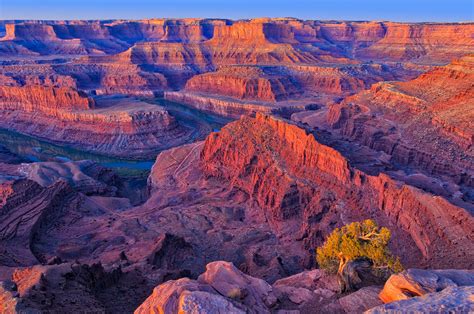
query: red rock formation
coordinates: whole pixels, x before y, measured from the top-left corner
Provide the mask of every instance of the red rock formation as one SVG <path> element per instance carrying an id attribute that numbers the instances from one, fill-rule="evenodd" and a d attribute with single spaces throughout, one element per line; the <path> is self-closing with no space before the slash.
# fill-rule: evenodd
<path id="1" fill-rule="evenodd" d="M 196 280 L 191 280 L 187 278 L 169 281 L 156 287 L 151 295 L 136 309 L 135 313 L 163 312 L 178 313 L 192 313 L 195 308 L 208 312 L 219 311 L 237 313 L 271 313 L 275 311 L 296 311 L 305 313 L 313 311 L 316 306 L 321 312 L 350 313 L 361 313 L 366 310 L 381 304 L 377 297 L 378 287 L 366 287 L 352 294 L 344 296 L 338 295 L 325 295 L 320 292 L 324 290 L 328 291 L 322 281 L 317 281 L 323 277 L 330 277 L 317 271 L 301 273 L 285 279 L 287 284 L 276 283 L 273 287 L 264 281 L 244 274 L 230 263 L 220 261 L 208 264 L 204 273 Z M 294 283 L 296 277 L 303 281 Z"/>
<path id="2" fill-rule="evenodd" d="M 442 270 L 431 270 L 409 269 L 398 274 L 392 275 L 385 284 L 383 289 L 380 293 L 381 300 L 385 303 L 389 303 L 394 301 L 405 300 L 417 296 L 421 296 L 429 293 L 438 292 L 449 287 L 466 286 L 474 286 L 474 271 L 466 270 L 454 270 L 450 269 Z"/>
<path id="3" fill-rule="evenodd" d="M 161 41 L 165 45 L 138 45 L 134 50 L 149 54 L 148 61 L 161 62 L 159 58 L 151 58 L 152 55 L 167 54 L 171 60 L 179 60 L 181 54 L 193 50 L 190 55 L 203 56 L 213 59 L 215 63 L 244 63 L 249 64 L 275 62 L 311 62 L 321 60 L 334 61 L 342 57 L 395 61 L 410 60 L 417 60 L 425 62 L 447 62 L 451 59 L 473 51 L 472 35 L 473 23 L 451 24 L 423 23 L 416 24 L 381 22 L 336 22 L 302 21 L 294 19 L 258 19 L 247 21 L 213 20 L 208 19 L 157 19 L 136 21 L 77 21 L 19 22 L 6 24 L 6 35 L 1 39 L 3 43 L 0 53 L 7 55 L 12 53 L 29 54 L 81 54 L 116 53 L 125 50 L 138 42 L 152 42 Z M 206 49 L 201 50 L 197 43 L 206 43 Z M 44 43 L 38 46 L 38 41 Z"/>
<path id="4" fill-rule="evenodd" d="M 25 86 L 36 85 L 44 87 L 67 87 L 75 89 L 77 88 L 76 80 L 71 76 L 67 74 L 58 73 L 52 65 L 48 64 L 13 64 L 0 67 L 0 86 Z"/>
<path id="5" fill-rule="evenodd" d="M 27 112 L 42 112 L 49 115 L 55 115 L 59 111 L 84 110 L 90 109 L 94 107 L 94 101 L 86 96 L 85 94 L 70 88 L 56 88 L 37 86 L 14 87 L 0 86 L 0 110 L 21 110 Z"/>
<path id="6" fill-rule="evenodd" d="M 0 297 L 10 302 L 26 302 L 34 309 L 52 310 L 62 308 L 63 302 L 40 304 L 52 292 L 61 299 L 78 293 L 87 305 L 106 310 L 117 310 L 117 305 L 106 303 L 115 287 L 130 286 L 129 277 L 135 278 L 138 292 L 127 290 L 127 309 L 150 292 L 146 287 L 183 276 L 197 276 L 209 262 L 222 259 L 234 262 L 238 266 L 208 267 L 208 271 L 196 281 L 185 279 L 164 283 L 142 306 L 146 308 L 180 307 L 184 304 L 207 304 L 218 301 L 226 309 L 258 308 L 262 311 L 272 308 L 309 310 L 314 304 L 333 312 L 357 308 L 361 311 L 378 304 L 375 298 L 378 288 L 370 287 L 343 298 L 333 292 L 334 282 L 319 270 L 278 281 L 272 287 L 262 281 L 243 276 L 242 271 L 265 278 L 272 282 L 311 265 L 314 249 L 334 227 L 356 220 L 371 217 L 392 231 L 392 249 L 408 265 L 431 265 L 435 267 L 472 267 L 472 216 L 466 209 L 450 204 L 447 200 L 394 180 L 385 174 L 369 175 L 351 166 L 349 161 L 338 151 L 320 143 L 310 134 L 294 125 L 258 114 L 256 118 L 245 117 L 224 127 L 221 132 L 211 134 L 205 142 L 199 142 L 162 152 L 158 157 L 149 179 L 150 199 L 142 206 L 132 207 L 124 199 L 82 195 L 62 181 L 53 184 L 43 177 L 54 178 L 75 168 L 65 165 L 36 169 L 34 177 L 49 187 L 42 187 L 27 180 L 20 180 L 2 190 L 6 201 L 2 203 L 3 225 L 0 229 L 8 231 L 1 243 L 7 254 L 0 255 L 2 265 L 29 265 L 50 260 L 77 261 L 89 263 L 99 260 L 108 265 L 124 265 L 125 277 L 119 276 L 111 282 L 89 271 L 71 271 L 68 266 L 58 265 L 58 277 L 45 273 L 47 285 L 40 284 L 41 289 L 30 290 L 15 301 L 11 289 L 0 288 Z M 84 175 L 74 174 L 72 181 L 77 189 L 90 181 Z M 100 294 L 92 287 L 84 293 L 83 282 L 95 282 L 107 291 Z M 56 291 L 65 281 L 78 289 L 63 294 Z M 13 218 L 25 222 L 17 228 Z"/>
<path id="7" fill-rule="evenodd" d="M 89 162 L 19 164 L 25 161 L 0 146 L 0 167 L 0 311 L 81 311 L 85 308 L 108 312 L 132 311 L 161 283 L 140 309 L 161 311 L 220 308 L 224 312 L 290 310 L 340 312 L 361 312 L 379 304 L 377 287 L 367 287 L 345 297 L 337 294 L 332 277 L 317 269 L 281 279 L 314 266 L 314 250 L 335 227 L 370 217 L 392 230 L 391 248 L 407 266 L 472 268 L 474 259 L 472 203 L 474 182 L 473 139 L 473 57 L 469 55 L 446 66 L 431 68 L 474 51 L 473 23 L 322 22 L 264 18 L 242 21 L 203 19 L 160 19 L 133 21 L 0 21 L 7 33 L 0 41 L 0 126 L 60 144 L 123 157 L 155 156 L 157 151 L 183 144 L 209 130 L 192 130 L 193 121 L 180 122 L 162 107 L 124 96 L 96 96 L 100 94 L 134 94 L 149 96 L 164 92 L 165 98 L 234 117 L 257 112 L 290 114 L 311 104 L 312 111 L 293 115 L 314 128 L 314 136 L 295 125 L 259 114 L 232 123 L 202 141 L 160 152 L 148 180 L 147 202 L 136 206 L 114 173 Z M 412 277 L 389 281 L 382 294 L 403 296 L 434 291 L 451 284 L 438 272 L 413 289 Z M 467 290 L 460 290 L 442 292 L 444 297 L 463 296 Z M 208 267 L 198 280 L 167 281 L 185 276 L 196 278 Z M 105 267 L 80 265 L 71 261 L 92 264 L 100 260 Z M 276 283 L 272 286 L 243 272 Z M 415 72 L 431 70 L 413 80 Z M 222 259 L 235 263 L 210 263 Z"/>
<path id="8" fill-rule="evenodd" d="M 472 304 L 472 296 L 474 293 L 474 286 L 467 286 L 465 287 L 450 287 L 438 292 L 430 293 L 423 296 L 394 302 L 373 308 L 366 312 L 370 314 L 379 314 L 395 312 L 399 311 L 404 312 L 437 312 L 442 311 L 458 313 L 465 313 L 472 312 L 474 308 Z"/>
<path id="9" fill-rule="evenodd" d="M 273 102 L 286 99 L 299 92 L 298 87 L 287 76 L 281 75 L 269 75 L 262 69 L 251 67 L 225 67 L 220 69 L 216 72 L 212 72 L 196 76 L 191 79 L 186 83 L 185 90 L 193 92 L 206 93 L 227 96 L 239 99 L 243 99 L 265 101 Z"/>
<path id="10" fill-rule="evenodd" d="M 380 298 L 387 304 L 373 308 L 367 313 L 385 313 L 389 311 L 429 311 L 434 312 L 440 309 L 455 312 L 467 312 L 472 311 L 473 307 L 472 302 L 468 301 L 474 291 L 474 272 L 471 270 L 454 270 L 450 269 L 440 270 L 431 270 L 409 269 L 401 273 L 393 275 L 389 278 L 380 294 Z"/>
<path id="11" fill-rule="evenodd" d="M 202 110 L 214 112 L 225 116 L 238 117 L 242 114 L 247 114 L 257 112 L 281 112 L 289 114 L 304 109 L 309 105 L 330 102 L 342 96 L 348 95 L 364 89 L 375 82 L 386 80 L 411 78 L 420 72 L 399 66 L 389 66 L 374 64 L 365 64 L 363 65 L 351 65 L 334 67 L 330 66 L 305 66 L 299 65 L 277 66 L 225 66 L 216 71 L 194 76 L 187 81 L 184 89 L 178 92 L 165 92 L 165 98 L 174 101 L 184 103 Z"/>
<path id="12" fill-rule="evenodd" d="M 474 120 L 472 58 L 466 57 L 447 66 L 434 69 L 409 82 L 385 83 L 375 84 L 371 89 L 347 98 L 339 104 L 331 107 L 327 117 L 329 124 L 340 131 L 345 137 L 391 155 L 393 160 L 402 164 L 422 169 L 436 175 L 451 177 L 457 183 L 473 187 L 474 159 L 472 152 Z"/>
<path id="13" fill-rule="evenodd" d="M 186 104 L 200 110 L 214 113 L 228 117 L 237 118 L 244 114 L 253 114 L 257 112 L 266 113 L 270 113 L 277 107 L 272 107 L 267 104 L 255 101 L 240 101 L 235 99 L 222 97 L 213 97 L 207 94 L 203 94 L 183 92 L 165 92 L 164 97 L 165 99 L 179 103 Z M 299 108 L 304 110 L 304 106 Z"/>
<path id="14" fill-rule="evenodd" d="M 426 73 L 411 81 L 398 83 L 396 86 L 402 93 L 413 96 L 423 101 L 427 111 L 432 112 L 433 116 L 433 122 L 440 125 L 446 133 L 451 134 L 470 145 L 474 143 L 474 79 L 474 55 L 469 55 L 453 62 L 445 67 L 438 67 Z"/>
<path id="15" fill-rule="evenodd" d="M 431 195 L 409 186 L 402 185 L 385 175 L 371 176 L 350 167 L 348 161 L 337 151 L 316 141 L 313 136 L 295 126 L 257 114 L 257 119 L 243 118 L 240 122 L 229 124 L 219 133 L 213 133 L 207 139 L 202 152 L 203 167 L 208 176 L 220 178 L 234 187 L 244 191 L 264 209 L 268 218 L 273 222 L 275 228 L 280 228 L 280 222 L 294 220 L 299 221 L 309 247 L 317 245 L 315 232 L 324 230 L 324 226 L 339 206 L 344 206 L 354 214 L 358 212 L 358 219 L 365 215 L 376 217 L 382 222 L 388 222 L 404 231 L 395 236 L 395 242 L 403 238 L 402 233 L 409 234 L 421 254 L 431 265 L 459 267 L 465 267 L 471 264 L 471 258 L 464 258 L 460 256 L 468 256 L 472 248 L 472 241 L 467 239 L 472 237 L 472 217 L 467 210 L 453 205 L 442 198 Z M 456 263 L 450 263 L 447 258 L 453 254 L 453 250 L 458 250 Z M 345 205 L 336 205 L 343 200 Z M 318 228 L 312 224 L 317 221 Z M 456 247 L 451 246 L 456 241 Z"/>
<path id="16" fill-rule="evenodd" d="M 166 78 L 161 73 L 152 73 L 141 71 L 135 66 L 123 66 L 113 64 L 115 65 L 104 66 L 103 73 L 98 87 L 98 93 L 115 94 L 113 93 L 132 94 L 147 94 L 153 96 L 153 91 L 161 91 L 167 88 L 168 86 Z"/>
<path id="17" fill-rule="evenodd" d="M 306 92 L 311 92 L 319 94 L 327 94 L 341 96 L 348 95 L 368 88 L 374 83 L 381 81 L 404 80 L 412 78 L 420 72 L 399 66 L 391 66 L 376 64 L 359 64 L 357 65 L 349 65 L 336 67 L 328 66 L 289 66 L 289 73 L 294 80 L 299 84 L 301 89 Z"/>
<path id="18" fill-rule="evenodd" d="M 413 59 L 438 60 L 442 62 L 448 62 L 457 57 L 462 56 L 459 53 L 466 47 L 472 46 L 473 42 L 466 34 L 472 34 L 474 25 L 470 24 L 449 24 L 445 25 L 441 24 L 416 24 L 384 23 L 386 32 L 383 38 L 367 48 L 359 50 L 358 55 L 364 58 L 378 59 L 407 60 Z"/>
<path id="19" fill-rule="evenodd" d="M 124 98 L 118 99 L 104 99 L 97 108 L 95 101 L 80 91 L 64 87 L 46 87 L 35 85 L 27 86 L 0 86 L 0 115 L 3 119 L 0 123 L 2 127 L 42 138 L 52 142 L 73 145 L 82 149 L 117 155 L 142 155 L 153 154 L 157 150 L 170 147 L 171 145 L 183 143 L 189 134 L 190 130 L 179 125 L 175 119 L 162 107 L 148 104 L 131 99 Z M 108 87 L 119 92 L 119 85 Z"/>
<path id="20" fill-rule="evenodd" d="M 68 185 L 64 182 L 59 182 L 47 188 L 43 188 L 33 181 L 27 180 L 21 180 L 2 184 L 2 202 L 1 213 L 2 219 L 0 225 L 0 238 L 2 245 L 2 252 L 0 256 L 1 265 L 14 266 L 24 266 L 36 264 L 41 261 L 41 257 L 36 255 L 30 248 L 31 242 L 47 218 L 55 215 L 55 210 L 66 203 L 70 202 L 69 206 L 74 206 L 75 199 L 75 195 Z"/>
<path id="21" fill-rule="evenodd" d="M 111 108 L 105 104 L 110 101 L 105 100 L 103 106 L 92 110 L 70 111 L 52 111 L 52 114 L 42 115 L 35 113 L 34 125 L 31 123 L 33 113 L 17 110 L 6 110 L 0 113 L 3 118 L 1 126 L 12 130 L 41 138 L 54 143 L 71 145 L 85 150 L 118 156 L 135 156 L 139 157 L 155 155 L 157 150 L 181 144 L 187 140 L 191 130 L 178 124 L 176 120 L 162 107 L 148 104 L 129 99 L 123 99 L 118 101 L 111 100 L 116 104 Z"/>

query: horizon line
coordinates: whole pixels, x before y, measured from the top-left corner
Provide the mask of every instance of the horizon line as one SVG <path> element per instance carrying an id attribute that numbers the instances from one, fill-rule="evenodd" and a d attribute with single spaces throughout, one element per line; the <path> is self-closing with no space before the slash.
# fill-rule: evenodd
<path id="1" fill-rule="evenodd" d="M 437 20 L 408 20 L 404 21 L 402 20 L 376 19 L 370 20 L 372 19 L 320 19 L 316 18 L 312 19 L 283 16 L 268 17 L 270 16 L 257 16 L 259 17 L 236 18 L 214 17 L 155 17 L 133 18 L 120 17 L 118 18 L 76 18 L 72 19 L 50 18 L 0 18 L 0 22 L 17 21 L 32 21 L 43 22 L 41 21 L 49 22 L 62 21 L 66 22 L 79 21 L 96 21 L 100 22 L 113 21 L 132 21 L 155 20 L 215 20 L 240 21 L 248 21 L 261 19 L 280 20 L 316 21 L 329 22 L 376 22 L 381 23 L 381 22 L 404 23 L 422 23 L 445 24 L 467 24 L 474 23 L 474 20 L 467 20 L 465 21 L 461 20 L 457 21 Z"/>

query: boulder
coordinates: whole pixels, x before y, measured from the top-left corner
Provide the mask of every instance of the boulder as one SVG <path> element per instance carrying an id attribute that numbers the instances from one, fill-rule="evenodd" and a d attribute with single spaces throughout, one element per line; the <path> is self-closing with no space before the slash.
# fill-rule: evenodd
<path id="1" fill-rule="evenodd" d="M 264 281 L 244 274 L 240 271 L 231 263 L 219 261 L 208 264 L 205 272 L 196 280 L 192 280 L 188 278 L 184 278 L 177 280 L 172 280 L 155 287 L 152 294 L 136 309 L 135 313 L 148 313 L 152 312 L 165 313 L 270 313 L 270 308 L 274 306 L 277 300 L 272 291 L 272 287 Z"/>
<path id="2" fill-rule="evenodd" d="M 465 286 L 474 286 L 474 270 L 433 270 L 409 269 L 401 273 L 393 275 L 386 282 L 383 289 L 380 294 L 380 299 L 385 303 L 412 298 L 413 297 L 441 291 L 446 288 L 450 287 Z"/>
<path id="3" fill-rule="evenodd" d="M 378 295 L 382 287 L 376 286 L 369 286 L 361 289 L 355 292 L 345 296 L 339 299 L 338 302 L 343 310 L 347 313 L 362 313 L 367 310 L 382 304 L 378 296 Z"/>
<path id="4" fill-rule="evenodd" d="M 153 292 L 135 311 L 136 314 L 141 313 L 199 313 L 213 311 L 216 313 L 245 313 L 237 308 L 228 300 L 224 297 L 220 295 L 210 286 L 206 284 L 202 284 L 187 278 L 169 281 L 156 287 Z"/>
<path id="5" fill-rule="evenodd" d="M 275 305 L 276 299 L 271 286 L 263 280 L 246 275 L 240 271 L 231 263 L 219 261 L 207 264 L 206 268 L 206 272 L 199 276 L 198 282 L 208 284 L 221 294 L 229 298 L 237 299 L 251 309 L 261 313 L 268 311 L 267 309 Z"/>
<path id="6" fill-rule="evenodd" d="M 367 314 L 398 313 L 472 313 L 474 310 L 474 286 L 465 286 L 461 287 L 451 286 L 439 292 L 430 293 L 422 296 L 390 303 L 375 307 L 364 313 Z"/>

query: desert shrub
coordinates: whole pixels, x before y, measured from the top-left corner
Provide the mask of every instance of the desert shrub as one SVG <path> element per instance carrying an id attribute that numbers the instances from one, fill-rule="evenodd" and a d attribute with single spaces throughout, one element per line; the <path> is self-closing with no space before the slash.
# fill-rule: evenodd
<path id="1" fill-rule="evenodd" d="M 323 246 L 317 248 L 316 257 L 319 267 L 335 274 L 341 266 L 341 261 L 347 262 L 362 258 L 366 258 L 372 261 L 374 269 L 382 275 L 388 272 L 398 272 L 403 270 L 399 258 L 392 255 L 388 247 L 391 236 L 390 230 L 384 227 L 379 228 L 373 220 L 366 220 L 362 222 L 354 222 L 340 228 L 336 228 L 329 236 Z"/>

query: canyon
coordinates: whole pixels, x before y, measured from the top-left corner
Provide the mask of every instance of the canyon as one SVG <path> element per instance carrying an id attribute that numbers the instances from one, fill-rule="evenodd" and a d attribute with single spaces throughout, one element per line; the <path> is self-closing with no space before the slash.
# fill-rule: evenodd
<path id="1" fill-rule="evenodd" d="M 474 23 L 418 23 L 317 21 L 283 18 L 237 19 L 170 19 L 81 21 L 0 21 L 0 312 L 79 312 L 92 309 L 100 313 L 193 313 L 197 311 L 236 313 L 386 313 L 394 311 L 446 308 L 453 311 L 472 311 L 474 244 Z M 340 292 L 337 276 L 319 268 L 315 258 L 316 251 L 336 228 L 369 218 L 391 231 L 390 251 L 398 257 L 406 270 L 392 275 L 387 281 L 365 284 L 358 291 Z"/>

